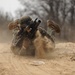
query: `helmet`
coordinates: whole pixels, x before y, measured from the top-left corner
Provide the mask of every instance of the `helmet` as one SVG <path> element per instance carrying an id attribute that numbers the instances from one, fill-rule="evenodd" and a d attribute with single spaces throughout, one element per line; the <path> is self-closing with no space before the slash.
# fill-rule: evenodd
<path id="1" fill-rule="evenodd" d="M 19 22 L 22 26 L 22 24 L 27 24 L 28 25 L 30 21 L 32 21 L 31 17 L 27 16 L 23 16 L 25 17 L 21 17 L 21 20 L 20 18 Z"/>

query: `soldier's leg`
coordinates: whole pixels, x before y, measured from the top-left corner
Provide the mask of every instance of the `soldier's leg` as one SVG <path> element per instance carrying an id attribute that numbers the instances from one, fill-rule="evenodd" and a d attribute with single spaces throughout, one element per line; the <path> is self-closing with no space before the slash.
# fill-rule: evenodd
<path id="1" fill-rule="evenodd" d="M 37 34 L 37 36 L 34 41 L 35 51 L 35 57 L 40 58 L 45 58 L 46 53 L 45 52 L 45 45 L 44 40 L 40 33 L 39 32 L 35 33 Z"/>
<path id="2" fill-rule="evenodd" d="M 52 51 L 53 51 L 53 50 L 55 47 L 55 43 L 47 37 L 45 36 L 44 38 L 46 50 L 48 53 Z"/>
<path id="3" fill-rule="evenodd" d="M 19 55 L 27 55 L 27 51 L 30 46 L 31 41 L 27 38 L 26 37 L 23 41 L 21 49 L 19 52 Z"/>
<path id="4" fill-rule="evenodd" d="M 20 48 L 11 44 L 11 47 L 10 48 L 14 54 L 18 54 L 18 53 L 20 50 Z"/>
<path id="5" fill-rule="evenodd" d="M 45 58 L 49 56 L 52 52 L 55 47 L 55 43 L 48 37 L 46 36 L 42 37 L 40 33 L 36 33 L 37 35 L 36 39 L 34 41 L 34 45 L 36 49 L 35 50 L 35 56 L 39 58 Z"/>
<path id="6" fill-rule="evenodd" d="M 11 47 L 10 47 L 12 51 L 14 54 L 18 54 L 19 51 L 21 47 L 21 42 L 17 43 L 18 38 L 17 40 L 16 36 L 13 36 L 12 43 L 11 42 Z"/>

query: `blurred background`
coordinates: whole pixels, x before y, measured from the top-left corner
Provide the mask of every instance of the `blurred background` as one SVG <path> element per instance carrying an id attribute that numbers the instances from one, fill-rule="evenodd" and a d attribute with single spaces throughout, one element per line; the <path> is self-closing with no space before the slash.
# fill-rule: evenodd
<path id="1" fill-rule="evenodd" d="M 23 16 L 29 15 L 30 16 L 34 19 L 33 20 L 37 17 L 42 20 L 41 26 L 45 28 L 46 30 L 47 26 L 46 28 L 46 23 L 48 19 L 53 20 L 57 23 L 58 23 L 61 29 L 61 33 L 60 34 L 56 34 L 55 36 L 58 40 L 70 42 L 75 42 L 75 32 L 74 34 L 75 30 L 75 0 L 0 0 L 0 41 L 1 43 L 2 39 L 6 41 L 9 40 L 8 36 L 10 37 L 12 37 L 11 31 L 8 30 L 8 27 L 7 27 L 10 22 Z M 9 35 L 10 33 L 10 36 Z"/>

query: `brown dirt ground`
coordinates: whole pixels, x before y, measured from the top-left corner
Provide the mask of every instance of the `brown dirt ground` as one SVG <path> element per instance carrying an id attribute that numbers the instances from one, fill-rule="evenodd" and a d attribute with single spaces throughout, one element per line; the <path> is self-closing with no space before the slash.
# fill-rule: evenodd
<path id="1" fill-rule="evenodd" d="M 55 49 L 51 54 L 51 58 L 49 59 L 37 59 L 33 57 L 18 56 L 13 54 L 10 49 L 10 42 L 8 43 L 0 43 L 0 75 L 75 75 L 75 61 L 71 60 L 71 58 L 75 56 L 75 43 L 67 42 L 69 43 L 57 43 Z M 36 66 L 29 64 L 32 63 L 34 61 L 42 61 L 46 63 L 41 65 Z"/>

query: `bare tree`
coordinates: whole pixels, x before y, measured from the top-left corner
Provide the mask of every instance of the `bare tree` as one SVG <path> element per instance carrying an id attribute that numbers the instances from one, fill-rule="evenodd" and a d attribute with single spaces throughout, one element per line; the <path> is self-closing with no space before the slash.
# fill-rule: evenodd
<path id="1" fill-rule="evenodd" d="M 71 20 L 70 18 L 70 24 L 74 25 L 74 21 L 75 13 L 75 0 L 70 0 L 71 5 L 70 9 L 71 17 L 70 15 Z"/>
<path id="2" fill-rule="evenodd" d="M 73 31 L 72 29 L 74 28 L 75 18 L 75 0 L 35 0 L 37 1 L 34 0 L 34 3 L 33 0 L 30 0 L 29 2 L 25 0 L 19 0 L 20 2 L 24 7 L 23 12 L 22 10 L 22 14 L 20 10 L 19 13 L 19 14 L 26 15 L 24 14 L 29 15 L 33 17 L 38 17 L 44 22 L 42 22 L 44 26 L 45 29 L 46 27 L 46 21 L 49 19 L 53 20 L 59 24 L 61 28 L 61 32 L 60 37 L 65 39 L 68 40 L 69 36 L 71 36 L 70 32 L 71 33 L 72 32 L 73 34 L 72 30 Z"/>
<path id="3" fill-rule="evenodd" d="M 11 14 L 6 12 L 6 14 L 4 11 L 0 11 L 0 28 L 2 29 L 6 29 L 8 24 L 12 19 L 13 21 L 12 15 Z"/>

